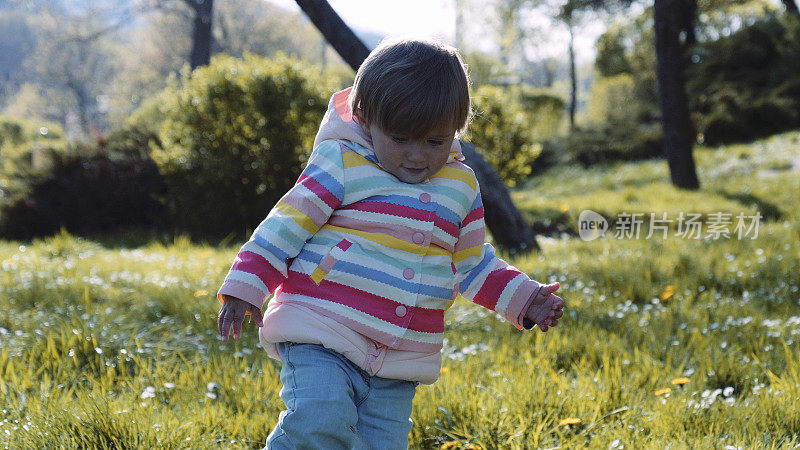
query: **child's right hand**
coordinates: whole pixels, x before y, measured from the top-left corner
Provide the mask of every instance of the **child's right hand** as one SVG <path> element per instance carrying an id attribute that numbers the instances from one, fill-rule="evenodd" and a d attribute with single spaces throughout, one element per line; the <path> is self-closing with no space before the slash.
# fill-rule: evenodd
<path id="1" fill-rule="evenodd" d="M 259 308 L 243 300 L 227 295 L 222 294 L 224 302 L 218 316 L 218 328 L 223 341 L 227 341 L 232 324 L 233 326 L 233 335 L 234 339 L 240 338 L 242 324 L 247 313 L 251 314 L 255 322 L 259 327 L 263 327 L 263 317 Z"/>

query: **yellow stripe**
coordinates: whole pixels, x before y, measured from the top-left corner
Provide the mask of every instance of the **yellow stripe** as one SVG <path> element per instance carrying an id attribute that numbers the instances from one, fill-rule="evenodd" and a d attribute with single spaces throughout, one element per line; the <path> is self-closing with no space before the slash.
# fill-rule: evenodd
<path id="1" fill-rule="evenodd" d="M 366 158 L 359 154 L 354 152 L 347 152 L 342 154 L 344 169 L 349 168 L 363 166 L 371 166 L 379 169 L 379 166 L 366 159 Z"/>
<path id="2" fill-rule="evenodd" d="M 482 246 L 475 246 L 462 250 L 453 253 L 453 263 L 459 263 L 462 261 L 471 257 L 481 257 L 481 250 Z"/>
<path id="3" fill-rule="evenodd" d="M 291 218 L 302 227 L 311 234 L 315 234 L 319 229 L 312 219 L 291 205 L 281 200 L 277 204 L 274 209 Z"/>
<path id="4" fill-rule="evenodd" d="M 468 185 L 472 190 L 476 189 L 475 181 L 475 177 L 466 171 L 448 166 L 444 166 L 443 168 L 434 175 L 434 178 L 443 178 L 460 181 Z"/>
<path id="5" fill-rule="evenodd" d="M 451 256 L 450 252 L 440 247 L 433 245 L 427 247 L 411 243 L 383 233 L 375 232 L 369 232 L 347 228 L 326 224 L 322 228 L 329 230 L 361 237 L 389 248 L 396 249 L 416 254 L 421 256 L 434 255 Z"/>
<path id="6" fill-rule="evenodd" d="M 445 310 L 448 310 L 455 302 L 458 298 L 464 299 L 464 298 L 460 293 L 456 295 L 455 295 L 448 305 L 445 308 Z"/>
<path id="7" fill-rule="evenodd" d="M 312 273 L 311 277 L 314 282 L 318 285 L 319 285 L 324 278 L 324 277 L 328 274 L 321 269 L 322 268 L 318 268 Z"/>

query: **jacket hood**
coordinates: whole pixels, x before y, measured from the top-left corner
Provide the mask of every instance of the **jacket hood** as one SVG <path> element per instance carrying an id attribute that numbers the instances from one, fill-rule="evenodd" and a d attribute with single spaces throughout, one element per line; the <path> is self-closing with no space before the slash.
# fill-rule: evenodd
<path id="1" fill-rule="evenodd" d="M 314 142 L 315 149 L 323 140 L 334 139 L 340 139 L 350 141 L 372 150 L 373 146 L 372 139 L 364 130 L 353 115 L 349 99 L 352 87 L 334 93 L 330 100 L 327 111 L 324 116 Z M 464 160 L 459 140 L 455 139 L 451 148 L 448 163 Z"/>

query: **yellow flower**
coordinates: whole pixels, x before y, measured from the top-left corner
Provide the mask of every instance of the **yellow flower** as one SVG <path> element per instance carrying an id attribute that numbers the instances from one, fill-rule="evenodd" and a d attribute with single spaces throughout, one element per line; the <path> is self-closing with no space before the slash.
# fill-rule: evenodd
<path id="1" fill-rule="evenodd" d="M 441 368 L 441 373 L 445 374 L 450 372 L 450 368 L 445 366 Z"/>
<path id="2" fill-rule="evenodd" d="M 680 377 L 682 378 L 676 378 L 671 381 L 671 384 L 676 385 L 678 385 L 682 387 L 682 385 L 687 383 L 690 381 L 689 378 L 685 377 Z"/>
<path id="3" fill-rule="evenodd" d="M 660 296 L 661 301 L 671 298 L 674 294 L 674 286 L 672 285 L 668 285 L 665 289 Z"/>
<path id="4" fill-rule="evenodd" d="M 464 448 L 467 450 L 482 450 L 482 449 L 479 445 L 473 444 L 469 444 Z"/>
<path id="5" fill-rule="evenodd" d="M 654 395 L 658 396 L 671 393 L 671 389 L 667 387 L 656 391 Z"/>
<path id="6" fill-rule="evenodd" d="M 208 295 L 208 292 L 205 290 L 199 290 L 194 293 L 195 298 L 196 297 L 200 297 Z"/>
<path id="7" fill-rule="evenodd" d="M 579 424 L 583 421 L 579 418 L 570 417 L 568 418 L 563 419 L 559 422 L 559 426 L 569 426 Z"/>
<path id="8" fill-rule="evenodd" d="M 444 450 L 446 449 L 450 449 L 460 444 L 459 443 L 458 441 L 450 441 L 441 445 L 440 449 Z"/>
<path id="9" fill-rule="evenodd" d="M 566 204 L 562 204 L 560 207 L 560 211 L 564 213 L 568 212 L 570 210 L 570 206 Z"/>

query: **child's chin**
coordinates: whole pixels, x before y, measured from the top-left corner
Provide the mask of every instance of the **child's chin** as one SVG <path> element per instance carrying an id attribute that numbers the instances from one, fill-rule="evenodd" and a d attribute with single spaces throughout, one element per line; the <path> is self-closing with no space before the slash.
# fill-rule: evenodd
<path id="1" fill-rule="evenodd" d="M 403 169 L 394 175 L 403 182 L 411 184 L 415 184 L 423 182 L 427 177 L 427 170 L 423 170 L 419 172 L 413 172 Z"/>

